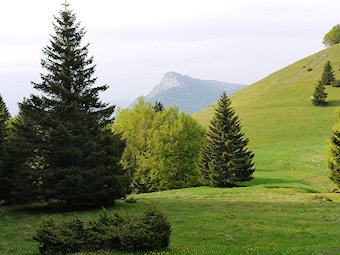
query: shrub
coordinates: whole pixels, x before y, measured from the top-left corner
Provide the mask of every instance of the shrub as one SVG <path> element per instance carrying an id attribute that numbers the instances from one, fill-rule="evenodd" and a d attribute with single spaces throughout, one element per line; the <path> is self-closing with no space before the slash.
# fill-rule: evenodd
<path id="1" fill-rule="evenodd" d="M 169 244 L 169 240 L 171 231 L 171 226 L 167 219 L 164 215 L 155 205 L 148 207 L 144 213 L 139 220 L 123 226 L 121 230 L 121 239 L 120 246 L 121 250 L 131 251 L 144 250 L 154 250 L 166 248 Z"/>
<path id="2" fill-rule="evenodd" d="M 94 220 L 86 221 L 81 220 L 77 215 L 63 220 L 55 220 L 51 218 L 44 218 L 39 229 L 33 239 L 40 243 L 39 248 L 41 254 L 63 254 L 84 251 L 112 250 L 135 251 L 145 251 L 162 249 L 168 247 L 171 230 L 171 226 L 166 217 L 156 206 L 153 205 L 148 207 L 142 215 L 138 217 L 133 215 L 123 214 L 117 214 L 109 215 L 104 208 L 98 219 Z"/>
<path id="3" fill-rule="evenodd" d="M 74 216 L 69 218 L 62 221 L 57 221 L 52 218 L 47 218 L 47 217 L 43 219 L 39 229 L 33 239 L 40 242 L 39 250 L 41 254 L 61 254 L 77 252 L 84 245 L 84 241 L 86 233 L 84 222 L 77 216 Z"/>

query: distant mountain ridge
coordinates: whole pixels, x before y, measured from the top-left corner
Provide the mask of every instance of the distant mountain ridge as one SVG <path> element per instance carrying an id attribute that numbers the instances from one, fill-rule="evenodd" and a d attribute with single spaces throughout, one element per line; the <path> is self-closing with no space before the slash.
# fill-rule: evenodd
<path id="1" fill-rule="evenodd" d="M 231 83 L 209 80 L 202 80 L 194 78 L 174 72 L 168 72 L 163 75 L 161 82 L 156 86 L 152 90 L 148 95 L 144 97 L 144 101 L 148 101 L 154 104 L 157 100 L 163 103 L 166 108 L 172 105 L 177 105 L 181 111 L 192 114 L 200 111 L 217 101 L 221 93 L 224 91 L 229 95 L 245 87 L 246 85 Z M 135 99 L 132 105 L 136 103 Z"/>

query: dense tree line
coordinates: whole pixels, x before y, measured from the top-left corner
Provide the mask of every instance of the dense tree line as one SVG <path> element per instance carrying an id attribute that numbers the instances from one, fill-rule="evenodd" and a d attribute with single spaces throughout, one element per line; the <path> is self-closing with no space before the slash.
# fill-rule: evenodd
<path id="1" fill-rule="evenodd" d="M 41 75 L 41 82 L 31 82 L 37 93 L 19 103 L 19 114 L 11 119 L 5 104 L 0 96 L 0 199 L 10 203 L 46 202 L 64 209 L 84 208 L 111 205 L 118 199 L 123 198 L 132 190 L 136 192 L 147 192 L 197 186 L 204 184 L 216 186 L 229 186 L 239 181 L 247 181 L 252 179 L 254 154 L 246 148 L 248 140 L 244 138 L 238 119 L 225 92 L 221 97 L 207 137 L 204 129 L 188 114 L 179 111 L 175 106 L 165 109 L 161 102 L 152 105 L 140 98 L 133 109 L 125 109 L 119 112 L 115 121 L 113 117 L 115 107 L 102 102 L 99 98 L 99 93 L 106 90 L 107 86 L 96 86 L 94 58 L 88 56 L 88 44 L 82 44 L 85 31 L 76 20 L 76 16 L 65 3 L 64 8 L 55 19 L 54 28 L 55 32 L 51 37 L 50 42 L 43 50 L 44 58 L 40 61 L 44 71 Z"/>

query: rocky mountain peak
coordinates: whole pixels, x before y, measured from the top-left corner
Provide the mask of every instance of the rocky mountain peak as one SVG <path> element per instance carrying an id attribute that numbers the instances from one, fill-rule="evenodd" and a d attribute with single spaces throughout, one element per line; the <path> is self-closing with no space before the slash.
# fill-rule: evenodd
<path id="1" fill-rule="evenodd" d="M 163 75 L 161 82 L 156 86 L 152 90 L 149 94 L 144 97 L 144 101 L 148 101 L 153 104 L 157 101 L 161 101 L 166 108 L 172 105 L 177 105 L 179 109 L 191 114 L 199 111 L 218 100 L 220 95 L 224 91 L 226 91 L 228 95 L 243 88 L 245 86 L 243 85 L 210 80 L 202 80 L 190 77 L 190 76 L 174 72 L 168 72 Z M 138 101 L 135 101 L 131 104 L 133 105 Z"/>
<path id="2" fill-rule="evenodd" d="M 178 73 L 174 72 L 168 72 L 164 74 L 160 84 L 164 91 L 171 88 L 184 86 L 184 76 Z"/>
<path id="3" fill-rule="evenodd" d="M 150 94 L 146 97 L 147 100 L 164 91 L 168 90 L 172 88 L 181 87 L 185 86 L 185 81 L 184 76 L 178 73 L 174 72 L 168 72 L 164 74 L 161 81 L 158 85 L 154 87 Z"/>

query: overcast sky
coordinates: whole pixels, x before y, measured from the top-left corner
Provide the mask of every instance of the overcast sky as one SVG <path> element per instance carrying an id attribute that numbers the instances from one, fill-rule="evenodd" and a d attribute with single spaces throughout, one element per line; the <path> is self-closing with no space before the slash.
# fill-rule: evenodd
<path id="1" fill-rule="evenodd" d="M 119 105 L 121 99 L 132 100 L 139 96 L 148 94 L 154 86 L 158 84 L 165 72 L 174 71 L 197 78 L 248 84 L 253 83 L 282 68 L 300 59 L 324 49 L 322 42 L 323 37 L 332 27 L 340 22 L 340 0 L 334 0 L 183 0 L 69 0 L 71 9 L 76 13 L 79 21 L 88 30 L 83 43 L 90 42 L 90 55 L 94 56 L 97 67 L 98 85 L 108 84 L 111 88 L 101 95 L 104 101 Z M 0 93 L 13 114 L 17 114 L 17 103 L 34 92 L 30 81 L 40 81 L 40 60 L 43 56 L 41 49 L 48 44 L 49 34 L 53 34 L 53 15 L 57 15 L 64 0 L 2 0 L 0 6 L 2 11 L 0 17 Z"/>

